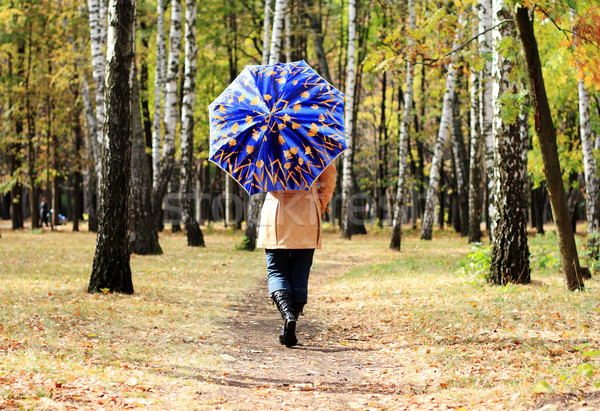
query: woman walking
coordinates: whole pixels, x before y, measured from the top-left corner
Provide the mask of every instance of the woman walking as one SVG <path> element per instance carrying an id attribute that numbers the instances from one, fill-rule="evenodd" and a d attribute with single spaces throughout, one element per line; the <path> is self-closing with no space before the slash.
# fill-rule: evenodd
<path id="1" fill-rule="evenodd" d="M 309 274 L 315 249 L 321 248 L 321 214 L 328 210 L 327 206 L 335 189 L 336 175 L 335 164 L 331 163 L 322 173 L 308 191 L 297 190 L 268 192 L 262 209 L 257 246 L 266 249 L 267 274 L 270 297 L 276 305 L 284 321 L 278 342 L 287 347 L 292 347 L 298 343 L 295 333 L 297 320 L 307 302 Z"/>

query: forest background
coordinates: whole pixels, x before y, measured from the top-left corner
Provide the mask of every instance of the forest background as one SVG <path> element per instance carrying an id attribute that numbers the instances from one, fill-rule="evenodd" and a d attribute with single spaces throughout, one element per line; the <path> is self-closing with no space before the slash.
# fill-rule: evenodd
<path id="1" fill-rule="evenodd" d="M 239 239 L 244 248 L 254 249 L 257 206 L 223 172 L 207 161 L 209 120 L 206 106 L 235 78 L 244 65 L 305 59 L 326 79 L 352 97 L 347 99 L 346 127 L 350 148 L 340 161 L 338 192 L 327 217 L 332 225 L 340 224 L 343 237 L 366 232 L 365 223 L 393 226 L 391 248 L 400 249 L 401 223 L 421 224 L 421 239 L 430 239 L 435 215 L 440 226 L 449 225 L 473 242 L 481 241 L 481 222 L 499 250 L 509 250 L 497 259 L 512 260 L 517 253 L 519 263 L 492 264 L 491 282 L 528 282 L 529 274 L 525 225 L 527 221 L 541 234 L 552 217 L 545 160 L 536 123 L 538 99 L 527 92 L 528 74 L 517 32 L 510 10 L 525 6 L 535 27 L 556 134 L 558 156 L 572 230 L 585 214 L 589 235 L 586 251 L 593 269 L 597 253 L 598 201 L 597 165 L 600 100 L 598 93 L 598 6 L 593 2 L 528 2 L 516 5 L 499 2 L 338 2 L 332 1 L 260 2 L 230 1 L 186 2 L 184 19 L 180 1 L 167 3 L 139 1 L 136 12 L 135 47 L 136 74 L 133 91 L 133 137 L 129 243 L 133 253 L 160 253 L 157 234 L 167 221 L 175 232 L 183 221 L 189 245 L 203 245 L 202 234 L 197 222 L 221 221 L 227 226 L 246 229 Z M 45 1 L 3 2 L 0 11 L 2 68 L 0 73 L 2 129 L 1 154 L 2 219 L 12 219 L 12 229 L 20 229 L 29 215 L 33 229 L 39 227 L 40 197 L 50 198 L 53 225 L 59 225 L 62 217 L 73 221 L 74 231 L 83 217 L 91 231 L 97 231 L 105 112 L 104 87 L 107 3 L 91 0 L 87 4 L 71 0 L 57 4 Z M 580 288 L 584 282 L 566 279 L 570 289 Z M 573 265 L 578 274 L 579 262 L 565 262 L 563 268 Z"/>

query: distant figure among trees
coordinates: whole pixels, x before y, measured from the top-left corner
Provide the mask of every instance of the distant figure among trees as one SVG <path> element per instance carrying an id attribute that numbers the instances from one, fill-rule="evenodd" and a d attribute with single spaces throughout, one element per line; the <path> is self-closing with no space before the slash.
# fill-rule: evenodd
<path id="1" fill-rule="evenodd" d="M 43 197 L 41 202 L 40 205 L 40 227 L 43 227 L 44 222 L 48 228 L 49 224 L 49 211 L 47 199 L 46 197 Z"/>

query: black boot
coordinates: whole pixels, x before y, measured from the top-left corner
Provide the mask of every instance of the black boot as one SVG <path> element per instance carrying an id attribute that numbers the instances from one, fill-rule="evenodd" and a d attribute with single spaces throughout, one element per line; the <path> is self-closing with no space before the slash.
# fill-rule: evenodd
<path id="1" fill-rule="evenodd" d="M 298 320 L 300 315 L 303 313 L 303 307 L 304 307 L 306 303 L 302 303 L 294 301 L 292 305 L 293 309 L 292 310 L 293 315 L 297 318 L 295 319 Z"/>
<path id="2" fill-rule="evenodd" d="M 293 313 L 293 306 L 291 297 L 291 293 L 287 290 L 279 290 L 272 293 L 271 297 L 274 303 L 276 304 L 284 322 L 279 339 L 280 343 L 287 347 L 291 347 L 297 344 L 297 339 L 295 335 L 296 323 L 296 318 Z"/>

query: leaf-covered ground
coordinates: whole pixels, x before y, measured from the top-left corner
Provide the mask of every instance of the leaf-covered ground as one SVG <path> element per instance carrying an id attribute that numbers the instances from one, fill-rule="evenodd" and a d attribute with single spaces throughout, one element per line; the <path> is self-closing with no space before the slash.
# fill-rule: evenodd
<path id="1" fill-rule="evenodd" d="M 546 238 L 531 238 L 533 284 L 525 286 L 492 287 L 476 274 L 485 253 L 467 254 L 473 250 L 464 238 L 441 232 L 426 243 L 407 233 L 401 254 L 388 250 L 389 233 L 379 232 L 344 242 L 335 231 L 325 233 L 324 248 L 317 252 L 311 275 L 309 305 L 299 323 L 300 345 L 290 350 L 277 343 L 280 318 L 267 297 L 263 253 L 235 250 L 241 235 L 220 229 L 207 229 L 207 248 L 190 248 L 182 235 L 161 234 L 164 256 L 132 257 L 135 292 L 134 296 L 86 294 L 95 240 L 92 233 L 3 231 L 0 242 L 0 409 L 117 409 L 141 407 L 169 409 L 597 409 L 600 405 L 598 390 L 600 358 L 600 295 L 597 279 L 587 282 L 586 292 L 568 293 L 557 270 L 556 239 L 550 232 Z"/>

